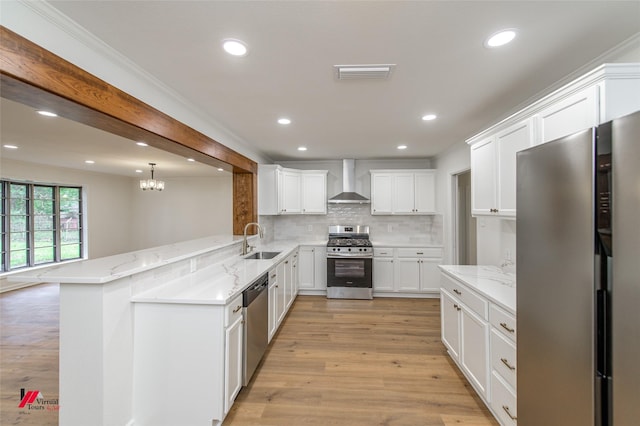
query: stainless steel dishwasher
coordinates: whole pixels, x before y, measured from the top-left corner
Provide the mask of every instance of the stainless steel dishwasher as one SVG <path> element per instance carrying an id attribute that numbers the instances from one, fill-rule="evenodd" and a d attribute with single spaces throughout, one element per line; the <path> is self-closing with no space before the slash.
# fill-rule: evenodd
<path id="1" fill-rule="evenodd" d="M 243 365 L 244 387 L 248 384 L 263 356 L 268 344 L 268 274 L 264 274 L 250 285 L 243 293 L 243 311 L 245 324 L 244 331 L 244 347 Z"/>

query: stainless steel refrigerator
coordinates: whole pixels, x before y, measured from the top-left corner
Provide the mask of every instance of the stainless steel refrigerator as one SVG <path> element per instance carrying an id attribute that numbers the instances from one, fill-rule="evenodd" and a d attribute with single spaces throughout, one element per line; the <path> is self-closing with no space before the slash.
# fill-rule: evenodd
<path id="1" fill-rule="evenodd" d="M 517 369 L 517 414 L 519 426 L 574 426 L 607 425 L 623 426 L 640 424 L 640 111 L 594 128 L 519 152 L 517 159 Z"/>

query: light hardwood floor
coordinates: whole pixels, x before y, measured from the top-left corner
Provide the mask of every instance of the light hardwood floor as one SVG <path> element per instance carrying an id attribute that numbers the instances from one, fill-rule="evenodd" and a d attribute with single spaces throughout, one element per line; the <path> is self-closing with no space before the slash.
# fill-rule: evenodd
<path id="1" fill-rule="evenodd" d="M 228 426 L 349 425 L 396 425 L 481 426 L 497 424 L 448 356 L 440 340 L 439 300 L 435 299 L 397 299 L 377 298 L 372 301 L 328 300 L 323 297 L 299 296 L 296 301 L 249 386 L 242 390 L 223 425 Z M 0 425 L 50 426 L 58 424 L 56 412 L 18 409 L 20 388 L 40 390 L 46 399 L 58 398 L 58 286 L 49 284 L 11 292 L 0 295 Z"/>
<path id="2" fill-rule="evenodd" d="M 449 358 L 440 340 L 440 310 L 439 299 L 415 299 L 377 298 L 372 301 L 352 300 L 328 300 L 323 297 L 299 297 L 267 352 L 262 365 L 247 388 L 242 390 L 225 422 L 224 426 L 267 425 L 367 425 L 440 425 L 497 425 L 494 419 Z"/>

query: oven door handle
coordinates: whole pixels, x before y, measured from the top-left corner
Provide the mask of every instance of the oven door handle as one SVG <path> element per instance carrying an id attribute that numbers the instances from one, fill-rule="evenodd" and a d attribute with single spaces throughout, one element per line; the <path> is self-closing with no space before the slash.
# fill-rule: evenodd
<path id="1" fill-rule="evenodd" d="M 328 254 L 327 257 L 329 259 L 371 259 L 374 257 L 371 255 L 356 254 L 350 255 L 336 255 Z"/>

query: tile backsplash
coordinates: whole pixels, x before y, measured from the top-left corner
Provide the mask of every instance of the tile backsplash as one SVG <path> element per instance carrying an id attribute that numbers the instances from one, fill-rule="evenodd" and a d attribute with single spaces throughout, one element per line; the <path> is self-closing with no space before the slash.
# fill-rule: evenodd
<path id="1" fill-rule="evenodd" d="M 364 204 L 328 204 L 328 215 L 300 215 L 260 216 L 260 222 L 266 229 L 266 238 L 280 240 L 306 240 L 310 241 L 327 239 L 327 226 L 336 224 L 347 225 L 369 225 L 371 240 L 375 243 L 397 243 L 441 245 L 443 240 L 443 220 L 442 215 L 399 215 L 395 216 L 387 215 L 371 215 L 370 205 Z"/>

